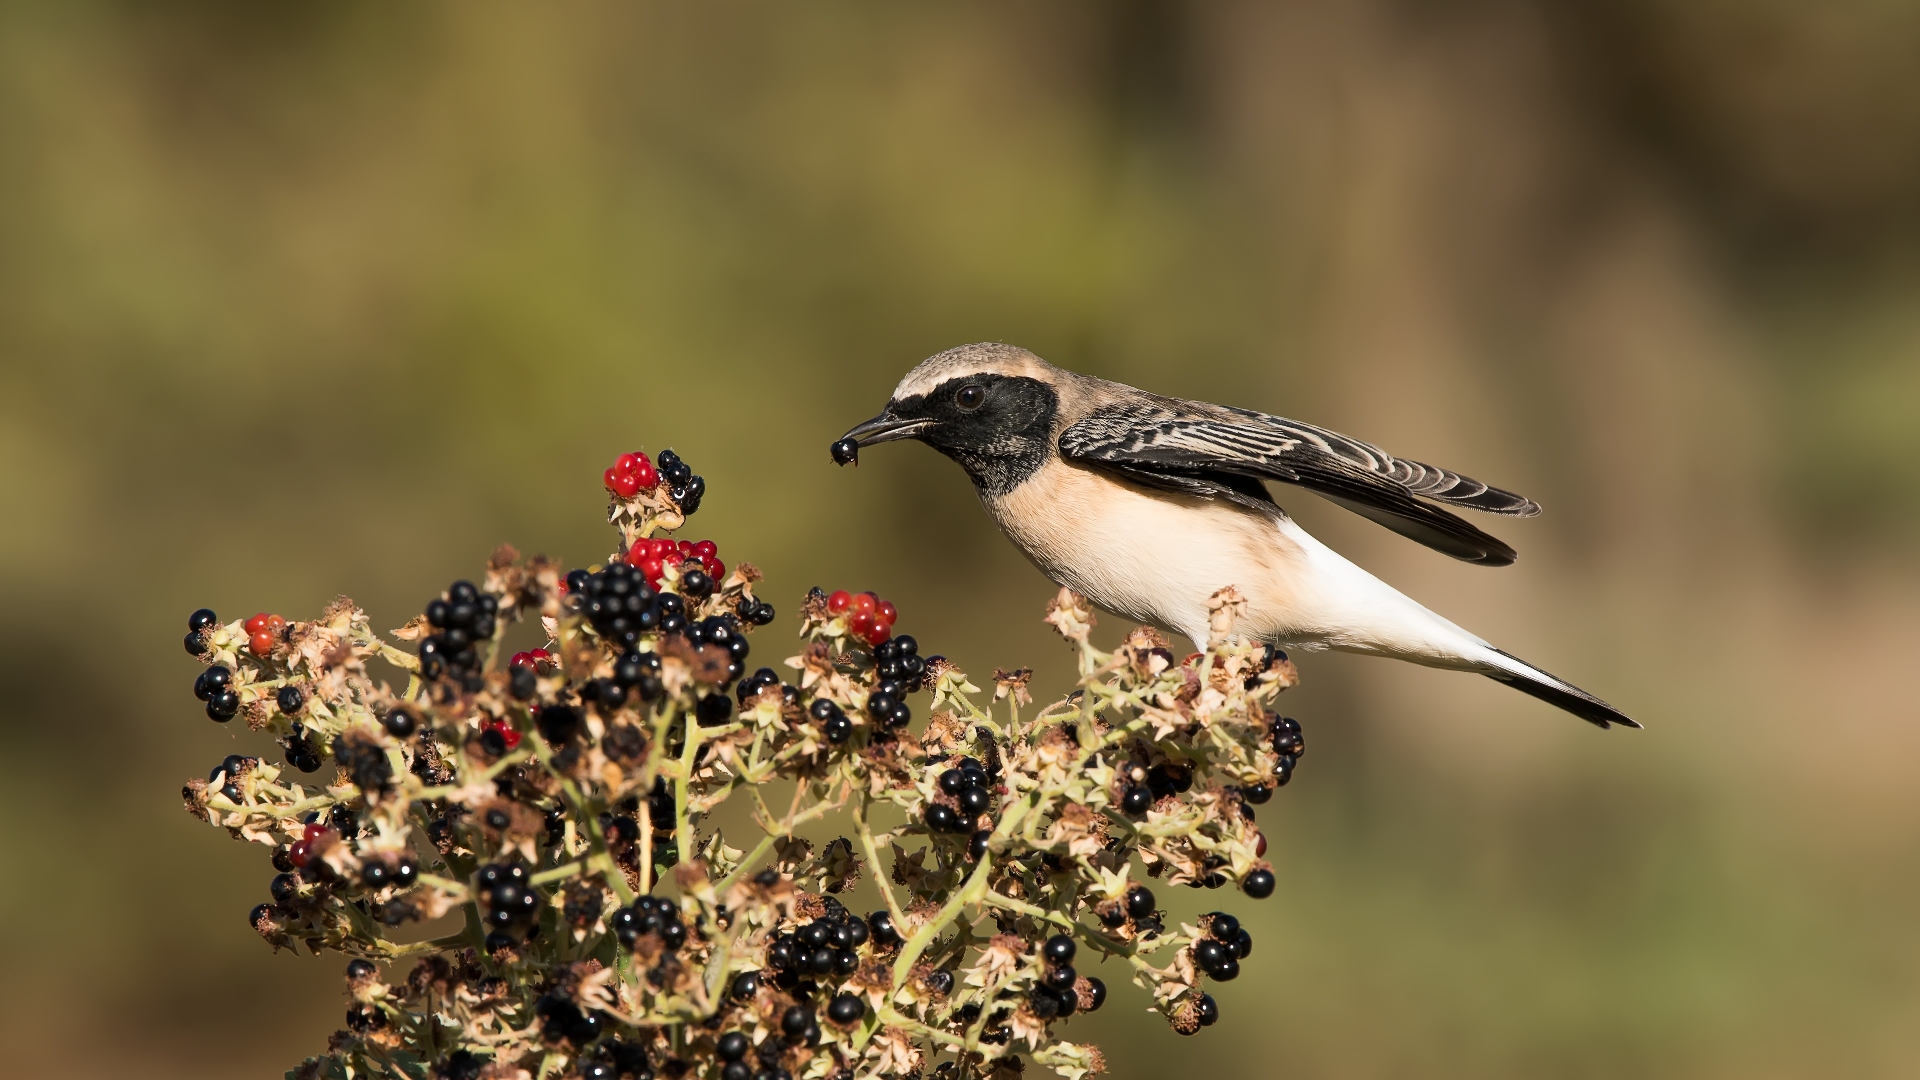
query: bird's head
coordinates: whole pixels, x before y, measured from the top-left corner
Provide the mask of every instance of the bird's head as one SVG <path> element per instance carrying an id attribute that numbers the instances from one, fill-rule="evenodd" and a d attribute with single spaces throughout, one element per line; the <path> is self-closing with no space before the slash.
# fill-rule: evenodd
<path id="1" fill-rule="evenodd" d="M 984 494 L 1002 494 L 1019 485 L 1055 452 L 1052 442 L 1059 405 L 1059 371 L 1022 348 L 991 343 L 962 346 L 930 357 L 904 376 L 882 413 L 850 430 L 832 447 L 835 460 L 844 465 L 857 462 L 858 449 L 872 444 L 909 439 L 920 440 L 961 464 Z"/>

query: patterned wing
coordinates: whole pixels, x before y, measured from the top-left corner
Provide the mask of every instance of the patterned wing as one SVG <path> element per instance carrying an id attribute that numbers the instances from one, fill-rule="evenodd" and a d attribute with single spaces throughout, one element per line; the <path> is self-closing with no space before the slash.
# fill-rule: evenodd
<path id="1" fill-rule="evenodd" d="M 1153 486 L 1250 502 L 1244 485 L 1228 478 L 1273 480 L 1302 486 L 1412 539 L 1460 559 L 1490 565 L 1510 565 L 1516 554 L 1504 543 L 1421 498 L 1496 513 L 1530 517 L 1540 509 L 1532 501 L 1450 471 L 1393 457 L 1376 447 L 1317 427 L 1259 413 L 1143 395 L 1100 408 L 1064 430 L 1058 444 L 1064 456 Z"/>

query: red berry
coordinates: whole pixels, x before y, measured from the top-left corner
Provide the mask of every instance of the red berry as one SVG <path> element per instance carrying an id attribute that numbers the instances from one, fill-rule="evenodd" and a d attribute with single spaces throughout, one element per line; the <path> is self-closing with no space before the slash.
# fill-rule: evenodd
<path id="1" fill-rule="evenodd" d="M 664 567 L 662 560 L 656 557 L 647 557 L 634 564 L 648 580 L 649 584 L 657 587 L 663 575 Z"/>
<path id="2" fill-rule="evenodd" d="M 289 849 L 288 858 L 290 863 L 297 868 L 304 867 L 309 861 L 311 857 L 311 846 L 308 840 L 303 839 L 293 843 Z"/>
<path id="3" fill-rule="evenodd" d="M 879 603 L 876 613 L 876 620 L 890 627 L 897 620 L 897 609 L 892 603 L 884 600 Z"/>
<path id="4" fill-rule="evenodd" d="M 531 670 L 534 665 L 534 660 L 530 652 L 522 651 L 512 655 L 509 662 L 509 667 L 524 667 Z"/>
<path id="5" fill-rule="evenodd" d="M 250 618 L 244 624 L 244 629 L 250 635 L 257 634 L 267 630 L 271 616 L 267 613 L 261 612 Z"/>
<path id="6" fill-rule="evenodd" d="M 871 613 L 856 611 L 848 618 L 847 625 L 849 633 L 856 637 L 866 637 L 874 628 L 874 622 Z"/>
<path id="7" fill-rule="evenodd" d="M 717 583 L 724 578 L 726 570 L 724 563 L 719 559 L 709 556 L 703 560 L 703 568 L 707 575 Z"/>
<path id="8" fill-rule="evenodd" d="M 873 592 L 862 592 L 852 598 L 852 610 L 857 614 L 864 614 L 870 616 L 876 611 L 878 604 L 878 597 Z"/>
<path id="9" fill-rule="evenodd" d="M 870 645 L 877 646 L 890 639 L 890 628 L 883 623 L 876 622 L 872 628 L 866 635 L 866 639 Z"/>
<path id="10" fill-rule="evenodd" d="M 1263 833 L 1256 833 L 1256 840 L 1255 847 L 1256 857 L 1263 857 L 1267 850 L 1268 845 L 1267 840 Z"/>
<path id="11" fill-rule="evenodd" d="M 632 497 L 641 489 L 637 479 L 630 474 L 620 473 L 614 468 L 608 468 L 603 475 L 605 485 L 609 491 L 624 499 Z"/>
<path id="12" fill-rule="evenodd" d="M 717 556 L 717 546 L 713 540 L 701 540 L 693 544 L 691 550 L 694 555 L 704 560 Z"/>
<path id="13" fill-rule="evenodd" d="M 503 726 L 501 733 L 505 747 L 510 751 L 516 749 L 522 738 L 521 734 L 517 729 Z"/>
<path id="14" fill-rule="evenodd" d="M 316 823 L 312 823 L 305 826 L 303 833 L 303 839 L 310 844 L 330 831 L 326 825 Z"/>
<path id="15" fill-rule="evenodd" d="M 276 614 L 268 616 L 268 624 L 267 629 L 277 632 L 285 628 L 287 624 L 287 620 Z"/>
<path id="16" fill-rule="evenodd" d="M 275 636 L 267 630 L 250 635 L 250 646 L 252 651 L 256 656 L 265 657 L 270 654 L 275 643 Z"/>
<path id="17" fill-rule="evenodd" d="M 852 600 L 851 594 L 844 590 L 837 590 L 830 595 L 827 602 L 827 607 L 830 614 L 839 614 L 844 612 L 851 606 Z"/>
<path id="18" fill-rule="evenodd" d="M 556 664 L 554 654 L 543 648 L 537 648 L 529 651 L 528 656 L 534 664 L 551 666 Z"/>
<path id="19" fill-rule="evenodd" d="M 656 469 L 652 464 L 644 462 L 630 474 L 641 490 L 651 490 L 657 485 L 659 477 Z"/>
<path id="20" fill-rule="evenodd" d="M 614 465 L 614 469 L 622 475 L 631 476 L 637 473 L 644 466 L 650 465 L 650 461 L 643 452 L 633 452 L 620 455 Z"/>

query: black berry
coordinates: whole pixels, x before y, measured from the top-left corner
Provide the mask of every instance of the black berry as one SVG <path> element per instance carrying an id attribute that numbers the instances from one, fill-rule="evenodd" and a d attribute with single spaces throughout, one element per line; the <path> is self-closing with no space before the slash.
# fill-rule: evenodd
<path id="1" fill-rule="evenodd" d="M 859 444 L 854 440 L 850 438 L 834 442 L 830 448 L 832 458 L 836 464 L 843 466 L 851 464 L 857 465 L 859 452 Z"/>
<path id="2" fill-rule="evenodd" d="M 849 1026 L 861 1020 L 865 1014 L 865 1004 L 861 998 L 851 993 L 840 993 L 833 998 L 827 1009 L 828 1020 L 838 1025 Z"/>
<path id="3" fill-rule="evenodd" d="M 411 737 L 418 727 L 415 717 L 408 709 L 396 707 L 390 711 L 383 721 L 386 729 L 394 738 L 405 739 Z"/>
<path id="4" fill-rule="evenodd" d="M 1217 1004 L 1209 994 L 1202 994 L 1199 999 L 1197 1011 L 1199 1024 L 1204 1027 L 1211 1026 L 1218 1021 L 1219 1015 Z"/>
<path id="5" fill-rule="evenodd" d="M 299 687 L 292 685 L 284 685 L 276 692 L 276 703 L 282 713 L 291 716 L 296 715 L 304 708 L 306 697 Z"/>
<path id="6" fill-rule="evenodd" d="M 1133 786 L 1126 790 L 1121 801 L 1122 812 L 1129 816 L 1137 817 L 1147 812 L 1154 800 L 1152 792 L 1145 786 Z"/>
<path id="7" fill-rule="evenodd" d="M 1276 884 L 1274 875 L 1270 870 L 1258 869 L 1246 875 L 1241 884 L 1242 891 L 1248 896 L 1255 899 L 1264 899 L 1272 895 Z"/>
<path id="8" fill-rule="evenodd" d="M 1076 956 L 1077 947 L 1073 938 L 1065 934 L 1056 934 L 1047 939 L 1043 947 L 1043 954 L 1049 963 L 1060 965 L 1069 964 Z"/>
<path id="9" fill-rule="evenodd" d="M 211 629 L 219 624 L 219 619 L 215 612 L 207 608 L 200 608 L 191 613 L 187 621 L 188 631 L 198 633 Z"/>
<path id="10" fill-rule="evenodd" d="M 1129 890 L 1125 898 L 1126 914 L 1137 920 L 1151 916 L 1156 907 L 1156 898 L 1150 889 L 1136 885 Z"/>

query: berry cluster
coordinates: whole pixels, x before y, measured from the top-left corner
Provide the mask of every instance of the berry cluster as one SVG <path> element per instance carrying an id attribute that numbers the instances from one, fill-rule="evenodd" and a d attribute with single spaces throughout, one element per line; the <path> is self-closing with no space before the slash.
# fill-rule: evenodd
<path id="1" fill-rule="evenodd" d="M 475 879 L 484 924 L 488 931 L 483 945 L 489 953 L 511 948 L 527 938 L 538 936 L 538 922 L 545 900 L 538 890 L 529 885 L 527 867 L 517 862 L 484 865 L 476 872 Z"/>
<path id="2" fill-rule="evenodd" d="M 1073 937 L 1063 934 L 1056 934 L 1046 940 L 1042 949 L 1045 966 L 1042 976 L 1030 992 L 1028 1006 L 1033 1015 L 1041 1019 L 1069 1016 L 1084 1005 L 1087 1012 L 1097 1010 L 1104 1002 L 1106 995 L 1105 983 L 1096 977 L 1081 978 L 1071 964 L 1078 950 Z"/>
<path id="3" fill-rule="evenodd" d="M 830 614 L 844 617 L 849 634 L 873 646 L 879 646 L 888 641 L 898 611 L 892 603 L 881 599 L 873 592 L 851 593 L 840 589 L 828 596 L 827 609 Z"/>
<path id="4" fill-rule="evenodd" d="M 214 664 L 206 668 L 196 677 L 193 688 L 195 697 L 206 703 L 206 713 L 210 719 L 220 723 L 228 722 L 237 714 L 242 700 L 232 686 L 232 671 L 224 665 Z"/>
<path id="5" fill-rule="evenodd" d="M 971 757 L 961 757 L 938 773 L 937 785 L 940 795 L 928 803 L 923 817 L 929 833 L 969 834 L 968 859 L 976 862 L 985 854 L 992 831 L 991 819 L 981 826 L 982 815 L 990 814 L 994 803 L 993 783 L 982 763 Z"/>
<path id="6" fill-rule="evenodd" d="M 641 572 L 652 587 L 659 588 L 668 566 L 678 567 L 683 588 L 697 595 L 710 590 L 712 582 L 723 581 L 726 571 L 725 564 L 718 558 L 717 546 L 712 540 L 690 541 L 660 537 L 639 539 L 629 548 L 623 559 Z M 687 582 L 687 574 L 702 573 L 708 585 L 704 586 Z"/>
<path id="7" fill-rule="evenodd" d="M 850 913 L 834 898 L 826 897 L 821 915 L 773 938 L 766 951 L 766 963 L 777 988 L 803 998 L 811 998 L 819 992 L 819 984 L 836 975 L 843 980 L 858 970 L 862 963 L 861 950 L 872 938 L 868 921 Z M 760 979 L 760 973 L 748 971 L 735 979 L 735 992 L 756 987 L 758 983 L 742 983 L 746 979 Z M 876 941 L 875 950 L 888 944 Z"/>
<path id="8" fill-rule="evenodd" d="M 280 615 L 260 612 L 246 620 L 243 627 L 249 637 L 249 646 L 254 656 L 261 658 L 269 657 L 288 623 Z"/>
<path id="9" fill-rule="evenodd" d="M 418 653 L 390 646 L 344 598 L 311 621 L 220 624 L 210 610 L 190 618 L 188 648 L 204 665 L 194 689 L 216 721 L 239 717 L 284 748 L 282 759 L 234 753 L 182 790 L 189 812 L 237 838 L 271 845 L 270 900 L 249 911 L 249 925 L 272 945 L 350 954 L 346 1027 L 292 1076 L 471 1080 L 499 1076 L 760 1080 L 1009 1075 L 1029 1061 L 1078 1080 L 1102 1068 L 1099 1050 L 1061 1038 L 1063 1025 L 1106 1001 L 1096 965 L 1128 973 L 1177 1032 L 1191 1034 L 1219 1017 L 1205 980 L 1232 981 L 1252 939 L 1224 912 L 1173 929 L 1143 879 L 1271 896 L 1275 885 L 1251 806 L 1269 799 L 1303 749 L 1298 725 L 1266 708 L 1294 680 L 1290 664 L 1228 635 L 1182 662 L 1146 629 L 1109 654 L 1088 643 L 1093 613 L 1064 592 L 1047 618 L 1078 650 L 1082 678 L 1073 696 L 1031 711 L 1026 672 L 999 672 L 990 704 L 955 665 L 894 630 L 899 612 L 876 594 L 814 590 L 803 601 L 799 656 L 749 671 L 752 632 L 772 619 L 751 564 L 724 567 L 712 542 L 668 540 L 705 488 L 675 457 L 624 456 L 608 474 L 620 544 L 603 567 L 576 570 L 504 549 L 395 633 Z M 547 639 L 499 662 L 511 624 L 537 619 Z M 376 658 L 409 673 L 404 689 L 378 685 L 369 666 Z M 452 916 L 445 938 L 390 929 Z M 817 846 L 802 837 L 834 821 L 847 833 Z M 865 917 L 848 911 L 853 888 L 879 899 Z M 1216 625 L 1230 625 L 1235 598 L 1222 592 Z M 735 795 L 752 815 L 714 816 Z M 768 794 L 773 780 L 792 783 L 793 798 Z M 333 762 L 324 786 L 300 778 Z"/>
<path id="10" fill-rule="evenodd" d="M 1189 951 L 1196 966 L 1212 978 L 1221 981 L 1231 981 L 1240 975 L 1240 961 L 1250 955 L 1253 944 L 1250 932 L 1243 928 L 1236 917 L 1224 912 L 1215 911 L 1204 917 L 1209 934 L 1192 943 Z"/>
<path id="11" fill-rule="evenodd" d="M 636 451 L 620 455 L 612 466 L 605 471 L 603 478 L 606 488 L 621 499 L 630 499 L 642 491 L 650 491 L 658 485 L 659 473 L 646 453 Z"/>
<path id="12" fill-rule="evenodd" d="M 446 592 L 426 605 L 424 613 L 428 626 L 437 632 L 424 637 L 419 646 L 420 672 L 423 678 L 434 679 L 445 673 L 462 680 L 477 678 L 483 646 L 492 641 L 499 627 L 497 597 L 483 593 L 470 581 L 461 580 L 453 583 Z"/>
<path id="13" fill-rule="evenodd" d="M 663 483 L 672 502 L 683 519 L 698 511 L 706 489 L 704 478 L 694 474 L 689 466 L 671 449 L 664 449 L 658 455 L 657 464 L 644 453 L 637 451 L 621 455 L 603 474 L 604 486 L 620 500 L 632 500 L 651 493 Z"/>

